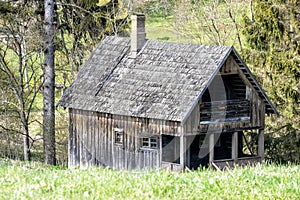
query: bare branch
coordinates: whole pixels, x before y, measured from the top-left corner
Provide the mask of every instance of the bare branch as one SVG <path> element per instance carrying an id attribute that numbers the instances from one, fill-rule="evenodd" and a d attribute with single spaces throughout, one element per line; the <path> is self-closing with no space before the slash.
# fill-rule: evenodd
<path id="1" fill-rule="evenodd" d="M 64 6 L 68 6 L 73 7 L 85 12 L 86 13 L 93 16 L 94 14 L 87 10 L 81 7 L 74 4 L 66 3 L 55 2 L 56 5 Z"/>

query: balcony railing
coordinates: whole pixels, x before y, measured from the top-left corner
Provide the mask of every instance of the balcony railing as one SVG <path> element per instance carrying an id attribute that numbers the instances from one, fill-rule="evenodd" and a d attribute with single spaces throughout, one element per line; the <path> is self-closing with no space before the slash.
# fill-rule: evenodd
<path id="1" fill-rule="evenodd" d="M 200 124 L 212 124 L 217 123 L 228 122 L 245 121 L 250 120 L 250 102 L 247 100 L 227 100 L 225 101 L 221 101 L 205 102 L 201 103 L 200 108 Z"/>
<path id="2" fill-rule="evenodd" d="M 254 157 L 245 157 L 239 158 L 235 161 L 232 159 L 214 160 L 213 163 L 213 167 L 221 169 L 221 170 L 227 168 L 233 168 L 235 165 L 240 166 L 251 166 L 257 164 L 257 163 L 261 163 L 262 161 L 261 157 L 257 156 L 252 156 Z"/>

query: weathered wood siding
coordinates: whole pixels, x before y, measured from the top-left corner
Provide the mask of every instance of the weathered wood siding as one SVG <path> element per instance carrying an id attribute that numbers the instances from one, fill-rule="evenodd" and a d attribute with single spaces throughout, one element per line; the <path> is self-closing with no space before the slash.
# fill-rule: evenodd
<path id="1" fill-rule="evenodd" d="M 223 122 L 200 125 L 201 105 L 201 99 L 191 113 L 183 127 L 184 127 L 184 133 L 187 135 L 195 135 L 207 132 L 208 129 L 211 132 L 229 131 L 249 129 L 260 128 L 264 127 L 265 104 L 256 91 L 253 85 L 249 81 L 241 70 L 240 70 L 238 65 L 232 56 L 229 56 L 225 63 L 223 65 L 220 70 L 220 75 L 232 77 L 231 76 L 235 75 L 240 78 L 240 81 L 235 80 L 231 80 L 232 89 L 237 97 L 241 99 L 241 103 L 247 100 L 250 102 L 250 112 L 249 114 L 250 120 L 240 120 L 228 122 Z M 234 116 L 243 116 L 247 114 L 249 108 L 238 109 L 237 111 L 242 113 L 235 113 Z"/>
<path id="2" fill-rule="evenodd" d="M 248 86 L 247 84 L 246 93 L 246 97 L 250 102 L 250 126 L 254 128 L 263 128 L 265 124 L 265 104 L 255 91 L 252 86 Z"/>
<path id="3" fill-rule="evenodd" d="M 178 135 L 178 127 L 181 123 L 168 121 L 122 116 L 107 114 L 103 113 L 79 110 L 69 108 L 69 167 L 80 166 L 90 166 L 94 165 L 98 166 L 102 165 L 111 167 L 115 169 L 122 169 L 127 170 L 149 168 L 157 168 L 161 166 L 161 149 L 160 140 L 161 134 L 170 135 L 174 136 Z M 141 148 L 141 137 L 150 137 L 155 135 L 158 139 L 158 144 L 157 149 Z M 124 133 L 123 141 L 123 145 L 115 144 L 114 141 L 114 128 L 123 129 Z"/>
<path id="4" fill-rule="evenodd" d="M 238 73 L 238 68 L 239 68 L 236 62 L 232 56 L 229 56 L 221 68 L 220 71 L 221 74 L 225 74 Z"/>
<path id="5" fill-rule="evenodd" d="M 200 118 L 200 102 L 195 106 L 194 110 L 191 113 L 186 122 L 183 126 L 183 130 L 185 135 L 195 135 L 199 134 Z"/>
<path id="6" fill-rule="evenodd" d="M 266 105 L 259 95 L 258 96 L 257 90 L 253 87 L 257 87 L 252 84 L 246 77 L 243 71 L 241 70 L 236 62 L 232 56 L 229 56 L 228 58 L 220 70 L 221 75 L 222 74 L 231 73 L 238 73 L 239 75 L 246 87 L 246 99 L 250 101 L 250 123 L 249 128 L 259 128 L 257 127 L 263 128 L 265 125 L 265 111 Z"/>

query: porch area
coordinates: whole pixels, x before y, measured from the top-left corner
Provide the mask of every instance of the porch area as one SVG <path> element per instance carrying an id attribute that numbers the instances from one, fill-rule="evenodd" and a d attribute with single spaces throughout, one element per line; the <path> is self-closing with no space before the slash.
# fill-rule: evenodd
<path id="1" fill-rule="evenodd" d="M 231 168 L 237 166 L 254 165 L 263 161 L 264 157 L 264 129 L 259 129 L 257 130 L 252 130 L 255 137 L 251 142 L 247 140 L 246 136 L 244 135 L 243 131 L 228 132 L 205 134 L 195 136 L 188 139 L 188 140 L 192 140 L 189 147 L 187 151 L 187 166 L 191 169 L 197 169 L 199 166 L 210 167 L 214 168 L 218 170 L 222 170 L 226 168 Z"/>

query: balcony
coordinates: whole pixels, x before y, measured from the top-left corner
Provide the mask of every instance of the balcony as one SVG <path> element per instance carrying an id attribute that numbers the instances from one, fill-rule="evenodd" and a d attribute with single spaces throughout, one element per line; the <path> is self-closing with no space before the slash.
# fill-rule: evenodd
<path id="1" fill-rule="evenodd" d="M 200 128 L 201 132 L 206 132 L 209 126 L 210 130 L 215 128 L 220 130 L 220 128 L 229 130 L 230 129 L 237 129 L 249 126 L 250 120 L 250 102 L 245 99 L 243 100 L 231 100 L 221 101 L 205 102 L 201 103 L 200 108 Z"/>

